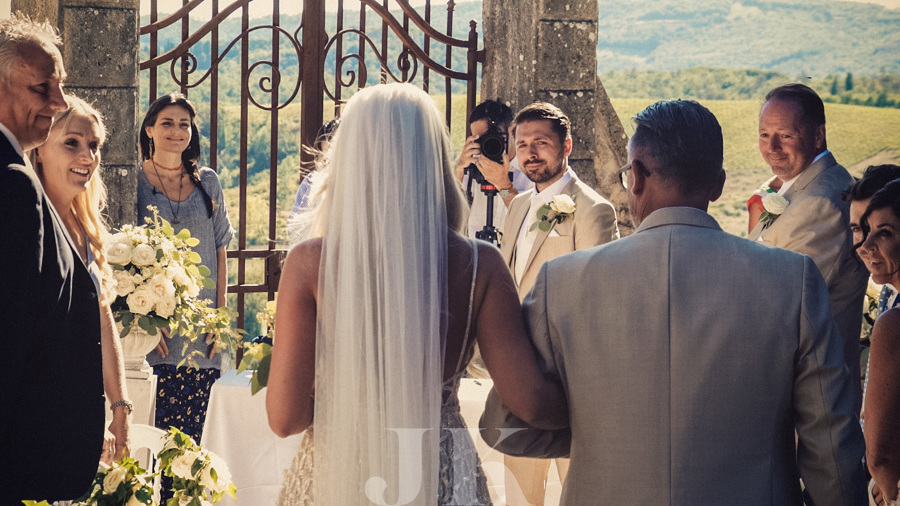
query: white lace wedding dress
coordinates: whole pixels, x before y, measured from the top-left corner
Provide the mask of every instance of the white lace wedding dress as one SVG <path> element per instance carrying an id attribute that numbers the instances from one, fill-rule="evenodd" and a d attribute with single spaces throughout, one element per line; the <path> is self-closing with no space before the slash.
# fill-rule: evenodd
<path id="1" fill-rule="evenodd" d="M 458 388 L 474 349 L 470 344 L 472 307 L 478 256 L 477 245 L 471 241 L 473 252 L 473 273 L 469 299 L 468 320 L 462 350 L 467 350 L 458 362 L 454 376 L 443 382 L 442 389 L 439 484 L 439 492 L 435 505 L 491 505 L 486 479 L 481 467 L 474 442 L 467 431 L 452 431 L 447 429 L 463 429 L 468 428 L 459 410 Z M 313 488 L 314 450 L 314 430 L 311 426 L 304 435 L 298 452 L 285 476 L 281 493 L 277 505 L 282 506 L 314 505 Z M 365 499 L 361 498 L 360 504 L 370 504 Z"/>

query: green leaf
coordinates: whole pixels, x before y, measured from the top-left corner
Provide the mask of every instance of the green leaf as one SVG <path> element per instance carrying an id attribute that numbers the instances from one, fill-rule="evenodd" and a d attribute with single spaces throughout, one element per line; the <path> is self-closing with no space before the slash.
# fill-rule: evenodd
<path id="1" fill-rule="evenodd" d="M 196 238 L 192 237 L 185 239 L 185 244 L 190 247 L 195 247 L 200 244 L 200 240 Z"/>
<path id="2" fill-rule="evenodd" d="M 198 264 L 202 261 L 201 256 L 197 253 L 192 251 L 188 256 L 189 261 L 193 262 L 194 264 Z"/>
<path id="3" fill-rule="evenodd" d="M 550 230 L 552 224 L 550 220 L 545 220 L 540 222 L 539 222 L 538 226 L 541 231 L 545 231 L 545 232 Z"/>
<path id="4" fill-rule="evenodd" d="M 149 333 L 150 325 L 150 321 L 149 317 L 145 315 L 141 315 L 138 319 L 138 326 L 145 331 Z"/>
<path id="5" fill-rule="evenodd" d="M 202 283 L 203 288 L 209 289 L 213 289 L 216 287 L 216 283 L 212 279 L 208 277 L 203 277 L 202 280 L 201 285 Z"/>
<path id="6" fill-rule="evenodd" d="M 197 265 L 197 269 L 200 275 L 204 277 L 208 277 L 212 274 L 211 273 L 210 269 L 204 265 Z"/>
<path id="7" fill-rule="evenodd" d="M 179 231 L 176 235 L 177 238 L 184 240 L 191 238 L 191 234 L 189 230 L 185 228 Z"/>

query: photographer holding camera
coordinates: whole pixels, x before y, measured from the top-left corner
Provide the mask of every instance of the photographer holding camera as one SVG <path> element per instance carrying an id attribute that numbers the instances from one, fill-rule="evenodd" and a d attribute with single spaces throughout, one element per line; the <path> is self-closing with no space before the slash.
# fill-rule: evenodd
<path id="1" fill-rule="evenodd" d="M 501 227 L 506 217 L 508 205 L 519 192 L 532 188 L 533 184 L 522 172 L 515 158 L 511 138 L 512 110 L 500 101 L 486 100 L 474 108 L 469 117 L 471 136 L 467 138 L 455 170 L 457 176 L 461 182 L 471 206 L 468 224 L 468 237 L 478 238 L 488 224 L 488 202 L 492 203 L 491 225 L 497 228 Z M 492 185 L 496 188 L 496 195 L 480 190 L 481 183 Z M 495 157 L 482 156 L 485 141 L 484 151 Z"/>

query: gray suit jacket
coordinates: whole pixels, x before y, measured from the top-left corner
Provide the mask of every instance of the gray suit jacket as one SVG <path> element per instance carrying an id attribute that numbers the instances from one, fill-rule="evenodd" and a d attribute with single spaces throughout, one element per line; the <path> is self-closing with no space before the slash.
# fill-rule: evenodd
<path id="1" fill-rule="evenodd" d="M 762 233 L 761 243 L 809 255 L 814 261 L 825 279 L 831 303 L 832 314 L 844 341 L 844 356 L 853 378 L 860 378 L 859 343 L 864 296 L 869 272 L 856 257 L 849 228 L 849 202 L 842 201 L 840 195 L 854 179 L 829 153 L 805 169 L 784 195 L 789 202 L 788 208 L 764 231 L 760 223 L 747 238 L 757 241 Z M 861 405 L 861 389 L 857 383 L 855 391 L 857 408 Z"/>
<path id="2" fill-rule="evenodd" d="M 573 218 L 553 224 L 548 231 L 535 230 L 537 235 L 531 250 L 521 282 L 517 282 L 517 289 L 521 301 L 530 290 L 540 268 L 546 261 L 577 250 L 590 248 L 619 238 L 615 210 L 610 202 L 574 176 L 572 180 L 564 186 L 561 194 L 571 195 L 577 207 Z M 510 271 L 514 273 L 516 246 L 520 230 L 530 207 L 530 201 L 535 189 L 531 189 L 516 196 L 510 203 L 509 210 L 504 226 L 504 233 L 501 239 L 501 253 Z M 549 234 L 556 232 L 551 238 Z"/>
<path id="3" fill-rule="evenodd" d="M 503 439 L 495 428 L 521 428 L 527 426 L 508 412 L 492 390 L 481 423 L 485 440 L 504 453 L 545 457 L 570 454 L 571 466 L 563 491 L 563 505 L 623 504 L 727 504 L 751 506 L 801 504 L 800 476 L 815 505 L 865 505 L 864 446 L 838 332 L 830 316 L 826 285 L 811 259 L 789 251 L 766 247 L 723 232 L 711 216 L 694 208 L 667 208 L 651 213 L 632 236 L 589 250 L 576 252 L 545 264 L 525 304 L 527 324 L 544 370 L 562 380 L 569 402 L 571 428 L 559 431 L 523 430 Z"/>

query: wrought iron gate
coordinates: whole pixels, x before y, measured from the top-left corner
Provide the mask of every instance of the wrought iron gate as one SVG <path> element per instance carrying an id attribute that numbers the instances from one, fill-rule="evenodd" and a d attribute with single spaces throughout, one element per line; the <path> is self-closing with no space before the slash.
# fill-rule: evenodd
<path id="1" fill-rule="evenodd" d="M 475 21 L 470 21 L 466 38 L 453 37 L 455 1 L 446 1 L 446 14 L 427 0 L 420 7 L 411 7 L 409 0 L 327 0 L 304 0 L 302 14 L 282 16 L 281 0 L 237 0 L 220 7 L 220 0 L 182 0 L 182 8 L 160 18 L 157 0 L 142 0 L 149 3 L 149 19 L 141 20 L 141 114 L 160 95 L 179 90 L 199 107 L 203 147 L 209 149 L 204 161 L 221 175 L 238 235 L 229 252 L 229 303 L 238 308 L 238 328 L 254 327 L 255 323 L 245 321 L 249 295 L 273 299 L 287 245 L 283 225 L 293 199 L 300 163 L 310 163 L 312 155 L 298 145 L 311 146 L 326 115 L 340 116 L 340 106 L 359 88 L 380 82 L 413 82 L 432 94 L 442 93 L 448 128 L 468 130 L 464 120 L 451 123 L 453 90 L 465 88 L 466 118 L 475 104 L 479 63 L 483 62 Z M 247 191 L 267 187 L 266 200 Z M 443 15 L 446 28 L 443 32 L 433 26 Z M 465 56 L 464 62 L 454 65 L 454 51 Z M 266 13 L 266 17 L 251 16 L 255 8 Z M 258 300 L 248 306 L 260 307 Z M 238 205 L 232 205 L 236 192 Z"/>

